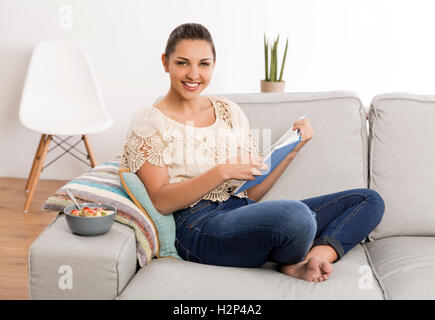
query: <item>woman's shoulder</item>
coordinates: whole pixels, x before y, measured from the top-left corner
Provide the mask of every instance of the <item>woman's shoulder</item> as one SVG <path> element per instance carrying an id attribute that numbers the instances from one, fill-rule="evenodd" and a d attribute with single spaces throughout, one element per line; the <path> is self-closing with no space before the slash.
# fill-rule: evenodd
<path id="1" fill-rule="evenodd" d="M 221 106 L 227 109 L 232 112 L 238 111 L 240 108 L 237 104 L 228 98 L 223 96 L 218 95 L 214 95 L 209 97 L 211 98 Z"/>
<path id="2" fill-rule="evenodd" d="M 232 123 L 234 128 L 238 128 L 242 127 L 243 128 L 247 125 L 244 123 L 248 120 L 247 119 L 246 115 L 243 110 L 237 103 L 226 97 L 222 96 L 213 96 L 219 107 L 223 108 L 225 111 L 231 118 Z"/>
<path id="3" fill-rule="evenodd" d="M 150 116 L 152 112 L 152 108 L 151 105 L 146 105 L 148 106 L 143 106 L 134 112 L 132 119 L 133 122 L 138 121 L 143 121 L 147 120 Z"/>
<path id="4" fill-rule="evenodd" d="M 147 105 L 142 107 L 135 112 L 131 121 L 130 130 L 143 137 L 149 136 L 156 133 L 160 133 L 168 128 L 168 124 L 165 123 L 165 119 L 163 118 L 158 110 L 155 110 L 155 107 L 151 105 Z"/>

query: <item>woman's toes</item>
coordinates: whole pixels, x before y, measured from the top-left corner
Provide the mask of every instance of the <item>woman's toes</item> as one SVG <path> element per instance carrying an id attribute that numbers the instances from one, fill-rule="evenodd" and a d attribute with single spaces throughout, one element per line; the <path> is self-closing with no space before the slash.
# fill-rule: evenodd
<path id="1" fill-rule="evenodd" d="M 321 268 L 322 272 L 326 273 L 326 275 L 330 274 L 333 270 L 332 265 L 326 261 L 323 261 L 321 264 Z"/>
<path id="2" fill-rule="evenodd" d="M 317 277 L 312 280 L 314 282 L 322 282 L 328 279 L 328 277 L 325 273 L 324 275 L 321 275 Z"/>

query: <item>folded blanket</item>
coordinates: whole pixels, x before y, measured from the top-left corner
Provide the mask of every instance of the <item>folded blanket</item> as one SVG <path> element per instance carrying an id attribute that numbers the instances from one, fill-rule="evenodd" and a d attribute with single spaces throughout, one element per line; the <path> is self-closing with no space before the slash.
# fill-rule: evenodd
<path id="1" fill-rule="evenodd" d="M 65 191 L 66 188 L 70 190 L 79 202 L 94 202 L 112 205 L 118 209 L 115 221 L 129 226 L 134 229 L 137 243 L 137 254 L 139 265 L 142 267 L 151 262 L 151 259 L 156 256 L 158 245 L 158 233 L 151 219 L 138 208 L 125 192 L 121 185 L 119 174 L 120 157 L 116 157 L 113 160 L 105 162 L 93 168 L 69 182 L 59 189 L 51 196 L 46 201 L 40 209 L 47 211 L 58 211 L 63 212 L 63 209 L 73 203 Z"/>

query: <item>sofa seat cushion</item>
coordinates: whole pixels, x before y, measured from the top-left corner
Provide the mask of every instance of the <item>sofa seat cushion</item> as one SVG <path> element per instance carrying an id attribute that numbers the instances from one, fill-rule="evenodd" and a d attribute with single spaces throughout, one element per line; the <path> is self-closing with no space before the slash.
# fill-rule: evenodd
<path id="1" fill-rule="evenodd" d="M 115 221 L 107 234 L 96 236 L 81 236 L 73 234 L 66 223 L 65 214 L 60 214 L 56 218 L 32 244 L 28 253 L 30 299 L 114 299 L 124 288 L 136 272 L 137 260 L 136 241 L 134 232 L 130 227 Z"/>
<path id="2" fill-rule="evenodd" d="M 321 283 L 308 282 L 303 280 L 292 278 L 277 271 L 277 264 L 270 262 L 266 263 L 262 268 L 243 268 L 214 266 L 173 259 L 153 259 L 151 263 L 140 270 L 117 299 L 144 299 L 148 300 L 161 299 L 254 299 L 288 299 L 292 300 L 301 299 L 383 299 L 382 291 L 375 280 L 369 287 L 361 279 L 369 271 L 369 279 L 372 279 L 371 270 L 368 264 L 365 251 L 361 245 L 357 245 L 340 260 L 333 264 L 334 270 L 329 279 Z"/>
<path id="3" fill-rule="evenodd" d="M 435 237 L 389 237 L 370 242 L 364 244 L 368 250 L 372 263 L 375 275 L 377 276 L 385 292 L 386 299 L 435 299 Z"/>

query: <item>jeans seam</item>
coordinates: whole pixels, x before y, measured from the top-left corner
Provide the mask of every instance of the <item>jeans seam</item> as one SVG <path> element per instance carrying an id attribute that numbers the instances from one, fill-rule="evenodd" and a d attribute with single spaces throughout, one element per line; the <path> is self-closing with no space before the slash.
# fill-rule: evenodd
<path id="1" fill-rule="evenodd" d="M 294 236 L 280 230 L 273 229 L 269 228 L 263 228 L 259 229 L 255 229 L 248 231 L 238 231 L 219 233 L 210 233 L 200 232 L 200 235 L 202 235 L 214 237 L 221 236 L 230 236 L 246 234 L 252 232 L 277 232 L 281 235 L 283 235 L 289 238 L 290 238 L 291 242 L 293 242 L 295 238 Z"/>
<path id="2" fill-rule="evenodd" d="M 363 194 L 356 193 L 352 194 L 347 194 L 342 196 L 338 198 L 323 204 L 320 206 L 311 210 L 317 213 L 319 213 L 319 211 L 327 207 L 328 206 L 337 202 L 340 200 L 344 199 L 344 198 L 357 195 L 358 196 L 360 196 L 366 199 L 367 201 L 367 197 Z"/>
<path id="3" fill-rule="evenodd" d="M 196 228 L 196 225 L 202 220 L 206 217 L 207 217 L 208 213 L 206 214 L 205 214 L 200 217 L 199 217 L 189 224 L 189 228 Z"/>
<path id="4" fill-rule="evenodd" d="M 358 205 L 350 214 L 346 216 L 346 218 L 341 221 L 339 225 L 335 228 L 330 237 L 334 239 L 336 234 L 342 226 L 352 217 L 359 211 L 362 206 L 368 202 L 368 198 L 364 196 L 365 200 Z"/>
<path id="5" fill-rule="evenodd" d="M 198 207 L 190 209 L 190 213 L 192 214 L 197 212 L 205 208 L 210 206 L 212 204 L 209 202 L 207 203 L 205 203 Z"/>
<path id="6" fill-rule="evenodd" d="M 176 222 L 176 228 L 178 228 L 182 223 L 186 221 L 186 217 L 184 214 L 183 216 L 179 218 Z"/>
<path id="7" fill-rule="evenodd" d="M 220 202 L 215 208 L 210 211 L 207 212 L 207 214 L 213 213 L 214 212 L 218 210 L 223 207 L 223 202 Z M 198 212 L 199 211 L 193 211 L 195 212 L 190 211 L 186 214 L 192 215 Z M 211 203 L 210 204 L 211 206 Z"/>
<path id="8" fill-rule="evenodd" d="M 191 261 L 188 259 L 190 255 L 196 257 L 202 264 L 202 259 L 197 255 L 192 252 L 184 247 L 180 241 L 179 242 L 178 238 L 175 238 L 176 242 L 181 246 L 186 253 L 186 260 Z"/>
<path id="9" fill-rule="evenodd" d="M 198 222 L 203 219 L 201 218 L 207 217 L 209 218 L 211 214 L 213 214 L 224 207 L 224 202 L 220 202 L 213 210 L 209 211 L 202 216 L 198 218 L 188 225 L 192 226 L 193 227 L 188 229 L 193 230 L 200 232 L 201 230 L 200 228 L 196 227 L 197 222 Z M 201 234 L 203 234 L 202 232 Z"/>

